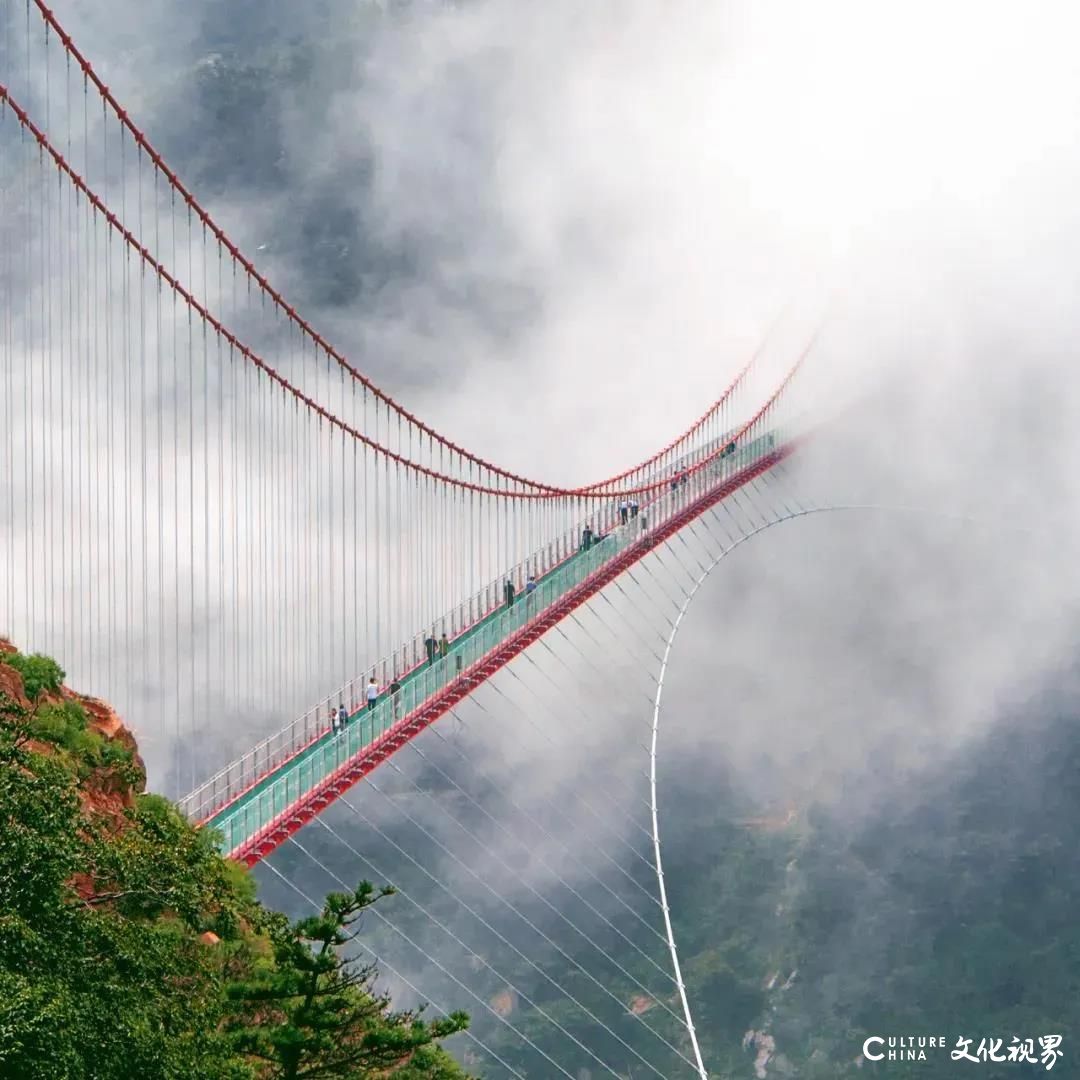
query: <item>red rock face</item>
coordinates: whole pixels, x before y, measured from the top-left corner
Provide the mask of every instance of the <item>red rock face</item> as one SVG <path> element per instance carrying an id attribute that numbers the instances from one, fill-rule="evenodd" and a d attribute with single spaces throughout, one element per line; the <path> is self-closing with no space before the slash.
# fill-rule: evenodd
<path id="1" fill-rule="evenodd" d="M 87 773 L 85 758 L 76 773 L 78 797 L 85 826 L 118 835 L 132 826 L 136 795 L 145 789 L 145 769 L 132 734 L 123 724 L 118 714 L 106 702 L 74 692 L 65 686 L 55 693 L 41 695 L 37 705 L 70 702 L 79 704 L 87 715 L 87 728 L 113 743 L 118 743 L 130 751 L 139 777 L 133 786 L 132 780 L 135 775 L 126 762 L 117 767 L 97 767 Z M 14 668 L 0 662 L 0 690 L 29 710 L 32 706 L 26 697 L 20 675 Z M 110 882 L 97 880 L 91 872 L 79 872 L 72 877 L 70 884 L 77 894 L 86 900 L 109 893 Z M 28 749 L 44 755 L 63 754 L 56 743 L 31 738 L 26 744 Z M 17 651 L 8 640 L 0 639 L 0 661 L 5 654 Z"/>
<path id="2" fill-rule="evenodd" d="M 29 707 L 29 702 L 25 696 L 21 678 L 16 670 L 0 663 L 0 693 L 4 693 L 24 707 Z"/>
<path id="3" fill-rule="evenodd" d="M 103 815 L 122 828 L 126 820 L 125 810 L 134 806 L 136 794 L 146 789 L 144 780 L 134 787 L 114 769 L 96 769 L 80 784 L 79 793 L 85 813 Z M 145 767 L 132 734 L 123 724 L 118 714 L 106 703 L 94 698 L 82 695 L 64 686 L 57 694 L 42 694 L 39 703 L 56 704 L 66 701 L 78 703 L 87 715 L 88 727 L 111 741 L 118 742 L 132 752 L 140 772 L 145 776 Z M 20 675 L 14 668 L 0 663 L 0 692 L 5 693 L 27 709 L 31 704 L 26 697 Z M 52 744 L 31 740 L 31 748 L 38 752 L 49 753 L 54 751 Z M 0 637 L 0 653 L 13 653 L 19 650 L 8 640 Z"/>
<path id="4" fill-rule="evenodd" d="M 136 792 L 114 770 L 96 769 L 80 783 L 78 791 L 84 814 L 89 817 L 106 818 L 109 822 L 111 828 L 117 832 L 123 831 L 128 825 L 127 811 L 134 807 Z"/>
<path id="5" fill-rule="evenodd" d="M 62 692 L 65 699 L 74 701 L 81 705 L 87 714 L 90 722 L 90 727 L 106 737 L 111 739 L 123 730 L 128 735 L 117 713 L 108 705 L 100 700 L 72 692 L 65 687 Z"/>
<path id="6" fill-rule="evenodd" d="M 121 744 L 131 752 L 140 771 L 145 778 L 145 764 L 139 755 L 136 742 L 131 732 L 123 724 L 118 714 L 108 704 L 97 699 L 72 692 L 65 687 L 63 691 L 64 697 L 81 705 L 88 717 L 89 727 L 106 738 Z M 125 788 L 125 805 L 133 805 L 135 793 L 145 791 L 145 781 L 134 788 Z"/>

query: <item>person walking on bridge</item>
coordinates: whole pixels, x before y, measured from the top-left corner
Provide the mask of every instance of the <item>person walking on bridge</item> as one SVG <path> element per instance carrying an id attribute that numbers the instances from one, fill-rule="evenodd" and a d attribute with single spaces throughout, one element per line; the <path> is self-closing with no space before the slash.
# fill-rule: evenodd
<path id="1" fill-rule="evenodd" d="M 434 665 L 438 644 L 434 636 L 434 630 L 424 642 L 429 666 Z"/>
<path id="2" fill-rule="evenodd" d="M 579 550 L 585 552 L 589 550 L 592 545 L 593 539 L 593 533 L 591 524 L 586 524 L 582 532 L 581 541 Z"/>
<path id="3" fill-rule="evenodd" d="M 630 508 L 629 500 L 624 497 L 619 504 L 619 511 L 621 524 L 625 525 L 628 523 Z"/>
<path id="4" fill-rule="evenodd" d="M 374 711 L 376 706 L 379 693 L 378 685 L 374 675 L 369 680 L 366 690 L 367 707 L 369 712 Z"/>
<path id="5" fill-rule="evenodd" d="M 444 630 L 439 641 L 439 651 L 440 657 L 444 659 L 448 656 L 450 645 L 447 635 Z"/>
<path id="6" fill-rule="evenodd" d="M 504 587 L 504 595 L 507 609 L 511 608 L 513 604 L 516 591 L 512 580 L 508 578 L 505 582 Z"/>
<path id="7" fill-rule="evenodd" d="M 632 518 L 636 518 L 639 510 L 639 504 L 636 498 L 631 498 L 629 502 L 629 516 Z"/>
<path id="8" fill-rule="evenodd" d="M 392 704 L 393 714 L 395 720 L 399 718 L 401 685 L 396 672 L 389 687 Z"/>

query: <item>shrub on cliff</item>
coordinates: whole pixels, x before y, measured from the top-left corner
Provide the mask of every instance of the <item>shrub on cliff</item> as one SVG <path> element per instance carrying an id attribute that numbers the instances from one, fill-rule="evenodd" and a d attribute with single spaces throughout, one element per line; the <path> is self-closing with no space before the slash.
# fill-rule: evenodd
<path id="1" fill-rule="evenodd" d="M 84 779 L 95 769 L 114 770 L 126 785 L 133 786 L 142 779 L 142 770 L 136 765 L 134 753 L 124 744 L 107 738 L 89 728 L 85 711 L 76 701 L 64 701 L 39 706 L 30 713 L 27 722 L 27 730 L 31 736 L 42 741 L 50 742 L 67 752 L 73 768 L 80 779 Z"/>
<path id="2" fill-rule="evenodd" d="M 0 656 L 1 661 L 19 672 L 27 698 L 34 701 L 42 691 L 58 693 L 63 683 L 65 672 L 54 659 L 40 654 L 25 655 L 17 652 Z"/>

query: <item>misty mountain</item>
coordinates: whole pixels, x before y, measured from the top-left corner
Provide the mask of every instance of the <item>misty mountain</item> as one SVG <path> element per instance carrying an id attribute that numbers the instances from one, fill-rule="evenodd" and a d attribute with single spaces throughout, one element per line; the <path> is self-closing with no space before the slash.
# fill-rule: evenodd
<path id="1" fill-rule="evenodd" d="M 1058 1075 L 1069 1075 L 1069 1049 L 1080 1026 L 1076 989 L 1080 942 L 1074 911 L 1080 872 L 1070 841 L 1080 808 L 1080 687 L 1070 674 L 1021 711 L 1004 716 L 962 756 L 927 772 L 919 781 L 888 779 L 887 764 L 873 782 L 883 789 L 871 814 L 850 816 L 844 794 L 834 803 L 765 804 L 718 760 L 673 759 L 663 799 L 665 876 L 682 967 L 705 1060 L 714 1076 L 867 1076 L 952 1078 L 960 1067 L 948 1057 L 959 1038 L 1004 1040 L 1063 1036 Z M 439 845 L 395 816 L 379 821 L 380 836 L 342 813 L 330 816 L 333 827 L 365 856 L 388 869 L 412 898 L 395 909 L 394 925 L 449 966 L 480 998 L 499 1006 L 544 1051 L 582 1077 L 602 1075 L 595 1062 L 552 1025 L 558 1023 L 624 1076 L 645 1075 L 640 1057 L 670 1071 L 678 1059 L 659 1057 L 657 1041 L 629 1012 L 638 1007 L 650 1027 L 688 1055 L 686 1032 L 663 1007 L 678 1013 L 678 997 L 647 959 L 660 956 L 649 928 L 625 911 L 609 911 L 612 926 L 594 942 L 564 932 L 547 901 L 576 918 L 584 911 L 566 891 L 553 887 L 536 896 L 507 891 L 518 911 L 565 952 L 562 956 L 476 888 L 464 896 L 487 923 L 488 933 L 442 888 L 393 856 L 393 843 L 446 879 Z M 344 877 L 356 873 L 357 862 L 328 831 L 312 828 L 301 837 L 306 853 L 285 849 L 273 859 L 279 871 L 311 888 L 334 884 L 312 866 L 308 853 Z M 473 1002 L 468 1003 L 477 1036 L 524 1075 L 544 1075 L 544 1061 Z M 945 1037 L 948 1052 L 928 1050 L 925 1060 L 872 1063 L 861 1059 L 863 1040 L 874 1035 Z M 500 796 L 471 808 L 437 776 L 427 771 L 420 780 L 447 815 L 482 831 L 482 812 L 500 813 Z M 463 989 L 429 968 L 417 977 L 435 1000 L 461 1000 Z M 979 1065 L 993 1079 L 1045 1074 L 1043 1064 Z M 430 919 L 443 923 L 493 969 L 485 972 L 450 944 Z M 368 923 L 366 942 L 377 951 L 393 950 L 398 932 Z M 300 914 L 304 906 L 275 880 L 263 878 L 275 903 Z M 577 883 L 583 901 L 604 906 L 603 882 Z M 610 1028 L 606 1035 L 568 1002 L 563 989 Z M 494 931 L 521 950 L 529 962 L 495 940 Z M 419 814 L 418 800 L 400 792 L 409 813 Z M 868 777 L 852 775 L 852 802 Z M 597 944 L 619 963 L 618 971 L 604 960 Z M 633 875 L 644 886 L 651 884 L 645 868 Z M 505 1075 L 484 1061 L 483 1075 Z M 605 990 L 582 975 L 599 973 Z"/>

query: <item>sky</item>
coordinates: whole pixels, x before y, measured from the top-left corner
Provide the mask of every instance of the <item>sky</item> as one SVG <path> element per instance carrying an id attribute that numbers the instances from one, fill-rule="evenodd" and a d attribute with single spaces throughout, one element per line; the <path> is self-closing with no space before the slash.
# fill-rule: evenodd
<path id="1" fill-rule="evenodd" d="M 816 502 L 879 507 L 791 521 L 742 546 L 713 571 L 687 617 L 671 664 L 662 733 L 662 785 L 683 760 L 714 753 L 769 807 L 824 801 L 856 817 L 912 778 L 982 738 L 1070 657 L 1076 645 L 1077 435 L 1077 286 L 1080 77 L 1071 55 L 1080 17 L 1071 3 L 933 3 L 601 3 L 317 4 L 223 5 L 119 0 L 108 8 L 57 0 L 56 12 L 113 89 L 241 246 L 362 370 L 455 441 L 524 474 L 555 482 L 583 482 L 611 474 L 681 431 L 734 375 L 779 316 L 775 353 L 792 357 L 820 330 L 799 388 L 809 414 L 830 419 L 784 479 L 794 493 Z M 575 775 L 558 752 L 530 771 L 529 796 L 543 801 Z M 605 731 L 623 721 L 599 690 L 583 710 Z M 521 747 L 494 731 L 476 750 L 498 764 Z M 225 93 L 222 71 L 241 72 Z"/>

